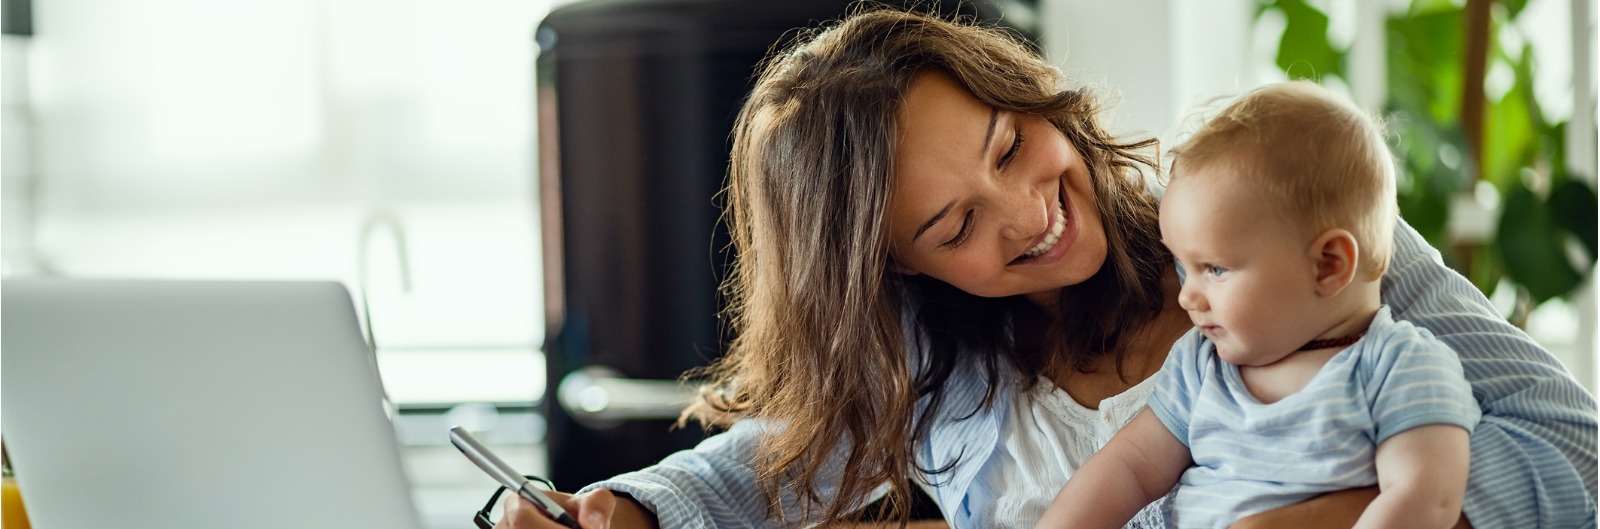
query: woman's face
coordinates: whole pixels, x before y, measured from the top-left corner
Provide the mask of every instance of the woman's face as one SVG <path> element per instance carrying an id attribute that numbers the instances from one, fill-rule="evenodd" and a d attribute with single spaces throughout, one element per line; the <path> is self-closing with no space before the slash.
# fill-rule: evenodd
<path id="1" fill-rule="evenodd" d="M 1040 305 L 1053 306 L 1061 288 L 1084 281 L 1098 270 L 1106 258 L 1106 240 L 1085 163 L 1060 131 L 1041 117 L 996 109 L 980 102 L 946 73 L 930 72 L 912 81 L 899 113 L 899 133 L 890 216 L 891 253 L 903 273 L 928 275 L 972 294 L 987 297 L 1026 295 Z"/>

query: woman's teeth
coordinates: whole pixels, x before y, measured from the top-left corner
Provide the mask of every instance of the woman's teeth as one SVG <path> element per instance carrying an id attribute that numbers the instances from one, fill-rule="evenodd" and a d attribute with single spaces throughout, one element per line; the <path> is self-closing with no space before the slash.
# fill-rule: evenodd
<path id="1" fill-rule="evenodd" d="M 1065 220 L 1064 210 L 1058 208 L 1055 212 L 1050 233 L 1037 245 L 1024 253 L 1024 257 L 1029 258 L 1044 254 L 1053 248 L 1058 241 L 1065 228 Z"/>

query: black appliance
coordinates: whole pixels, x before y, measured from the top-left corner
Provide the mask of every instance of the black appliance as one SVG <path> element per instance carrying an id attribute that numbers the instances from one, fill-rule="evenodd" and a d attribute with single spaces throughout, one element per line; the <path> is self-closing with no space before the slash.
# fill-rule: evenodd
<path id="1" fill-rule="evenodd" d="M 755 66 L 775 44 L 795 36 L 792 30 L 839 18 L 853 6 L 849 0 L 598 0 L 569 4 L 553 10 L 537 29 L 539 168 L 546 289 L 548 386 L 557 398 L 546 398 L 550 478 L 566 490 L 649 465 L 671 452 L 693 446 L 707 434 L 696 425 L 668 432 L 681 406 L 671 382 L 687 370 L 717 359 L 726 340 L 718 320 L 720 279 L 729 257 L 718 195 L 724 181 L 732 123 L 752 81 Z M 918 5 L 999 21 L 1000 8 L 989 2 L 917 2 Z"/>

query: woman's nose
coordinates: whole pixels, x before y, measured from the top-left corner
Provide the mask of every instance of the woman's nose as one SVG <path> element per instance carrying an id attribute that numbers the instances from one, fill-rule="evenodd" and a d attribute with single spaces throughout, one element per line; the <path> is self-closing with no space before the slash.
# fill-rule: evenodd
<path id="1" fill-rule="evenodd" d="M 1025 189 L 1016 189 L 1010 194 L 1013 198 L 1004 203 L 1006 220 L 1002 227 L 1002 237 L 1013 240 L 1029 240 L 1039 235 L 1049 228 L 1050 216 L 1047 206 L 1047 202 Z"/>

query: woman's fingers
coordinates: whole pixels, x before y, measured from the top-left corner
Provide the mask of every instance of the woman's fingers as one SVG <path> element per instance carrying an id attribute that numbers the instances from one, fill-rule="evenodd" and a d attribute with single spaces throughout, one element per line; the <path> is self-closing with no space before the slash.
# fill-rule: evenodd
<path id="1" fill-rule="evenodd" d="M 602 529 L 608 527 L 616 504 L 616 498 L 610 491 L 599 490 L 579 496 L 546 490 L 546 495 L 554 500 L 585 529 Z M 494 529 L 567 529 L 553 520 L 529 501 L 519 496 L 508 494 L 502 502 L 503 516 L 496 524 Z"/>
<path id="2" fill-rule="evenodd" d="M 579 522 L 584 529 L 608 529 L 617 504 L 617 498 L 610 490 L 598 489 L 588 493 L 570 498 L 576 508 L 571 513 Z"/>
<path id="3" fill-rule="evenodd" d="M 525 529 L 533 527 L 533 521 L 530 517 L 537 515 L 533 506 L 525 500 L 514 494 L 505 494 L 502 500 L 502 518 L 495 524 L 494 529 Z"/>

